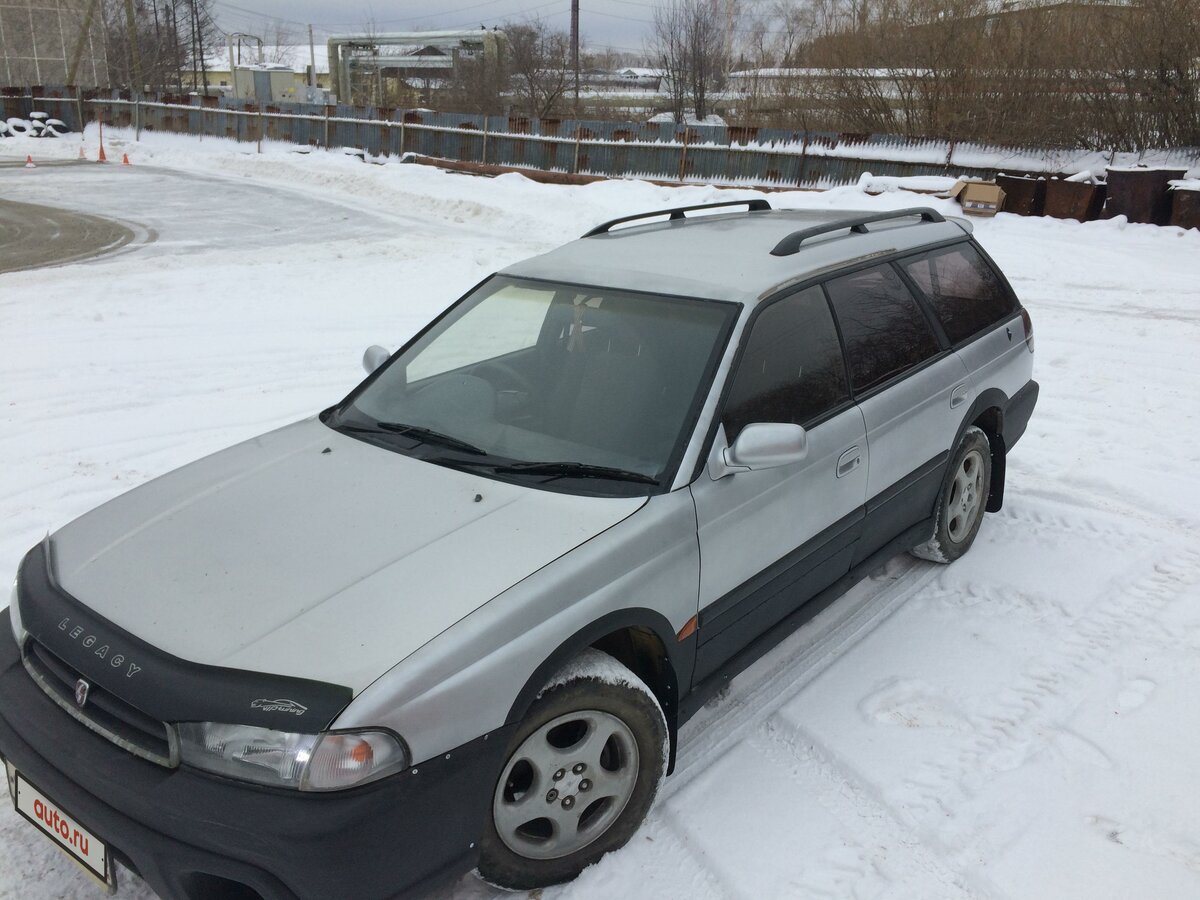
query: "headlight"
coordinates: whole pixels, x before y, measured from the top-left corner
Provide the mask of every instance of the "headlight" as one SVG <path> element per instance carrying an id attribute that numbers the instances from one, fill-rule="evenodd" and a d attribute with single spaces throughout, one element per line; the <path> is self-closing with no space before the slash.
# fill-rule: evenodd
<path id="1" fill-rule="evenodd" d="M 336 791 L 356 786 L 400 771 L 409 764 L 408 752 L 402 742 L 390 733 L 382 731 L 331 732 L 314 735 L 289 733 L 242 725 L 214 723 L 184 723 L 176 725 L 182 762 L 213 773 L 265 785 L 311 791 Z"/>
<path id="2" fill-rule="evenodd" d="M 18 601 L 18 593 L 17 582 L 15 579 L 10 597 L 9 606 L 11 620 L 11 624 L 14 637 L 19 646 L 23 643 L 25 634 L 20 616 Z"/>

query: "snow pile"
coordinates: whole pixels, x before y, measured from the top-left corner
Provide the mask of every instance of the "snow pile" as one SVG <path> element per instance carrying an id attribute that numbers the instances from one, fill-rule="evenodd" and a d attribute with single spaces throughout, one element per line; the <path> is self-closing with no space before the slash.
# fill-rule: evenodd
<path id="1" fill-rule="evenodd" d="M 691 126 L 726 126 L 724 118 L 716 114 L 710 113 L 701 119 L 692 112 L 685 115 L 684 124 Z M 645 121 L 650 124 L 667 124 L 676 122 L 673 114 L 669 112 L 664 112 L 652 116 Z"/>
<path id="2" fill-rule="evenodd" d="M 939 176 L 875 176 L 865 171 L 860 177 L 857 186 L 862 192 L 875 194 L 879 193 L 901 191 L 928 193 L 941 193 L 948 192 L 956 182 L 955 178 Z"/>
<path id="3" fill-rule="evenodd" d="M 955 898 L 1192 900 L 1200 894 L 1200 771 L 1193 760 L 1200 733 L 1200 474 L 1200 353 L 1200 232 L 1108 221 L 1084 224 L 1003 214 L 974 222 L 976 237 L 1007 272 L 1034 319 L 1041 398 L 1028 432 L 1010 458 L 1004 511 L 987 518 L 971 553 L 947 568 L 898 556 L 742 675 L 682 730 L 676 770 L 631 844 L 544 898 Z M 129 133 L 104 130 L 110 159 L 128 151 L 133 166 L 68 165 L 0 168 L 0 195 L 16 201 L 65 206 L 139 225 L 140 243 L 94 262 L 0 275 L 0 506 L 0 577 L 11 580 L 21 555 L 45 533 L 122 491 L 196 457 L 329 406 L 360 380 L 362 349 L 374 342 L 396 347 L 482 276 L 623 214 L 759 194 L 697 186 L 671 190 L 629 180 L 555 188 L 514 175 L 485 179 L 295 148 L 153 134 L 134 144 Z M 26 822 L 0 808 L 0 899 L 91 896 L 82 875 Z M 873 198 L 857 185 L 823 193 L 771 193 L 777 207 L 885 210 L 925 204 L 952 215 L 957 205 L 896 186 Z M 0 140 L 0 163 L 76 158 L 80 135 L 55 141 Z M 467 875 L 438 896 L 481 899 L 505 897 Z M 149 898 L 135 877 L 123 875 L 122 897 Z M 97 134 L 89 128 L 85 146 L 94 157 Z"/>

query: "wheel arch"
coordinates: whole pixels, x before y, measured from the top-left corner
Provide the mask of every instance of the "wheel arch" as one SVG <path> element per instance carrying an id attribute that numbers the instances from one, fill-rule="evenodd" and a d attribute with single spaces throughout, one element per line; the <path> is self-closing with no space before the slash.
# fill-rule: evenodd
<path id="1" fill-rule="evenodd" d="M 989 388 L 978 395 L 961 424 L 953 446 L 957 447 L 968 427 L 973 426 L 980 428 L 988 439 L 991 459 L 991 482 L 986 507 L 986 512 L 997 512 L 1002 508 L 1005 482 L 1006 445 L 1004 438 L 1004 410 L 1007 406 L 1009 398 L 999 389 Z"/>
<path id="2" fill-rule="evenodd" d="M 611 655 L 641 678 L 655 695 L 667 720 L 669 745 L 668 775 L 674 768 L 678 725 L 678 708 L 684 684 L 689 683 L 694 659 L 695 634 L 682 641 L 677 640 L 674 629 L 662 614 L 646 608 L 631 608 L 612 612 L 594 621 L 563 641 L 532 673 L 510 707 L 506 722 L 520 722 L 543 687 L 555 673 L 585 649 L 594 648 Z"/>

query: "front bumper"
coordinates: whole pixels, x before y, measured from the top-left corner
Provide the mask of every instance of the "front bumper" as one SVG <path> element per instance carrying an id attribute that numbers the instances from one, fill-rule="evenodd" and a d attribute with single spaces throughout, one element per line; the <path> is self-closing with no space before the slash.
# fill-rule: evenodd
<path id="1" fill-rule="evenodd" d="M 263 789 L 195 772 L 187 768 L 168 769 L 136 757 L 87 729 L 58 708 L 25 673 L 6 610 L 0 612 L 0 754 L 112 848 L 115 857 L 139 874 L 164 900 L 199 900 L 240 884 L 268 900 L 345 897 L 368 899 L 415 895 L 427 883 L 472 866 L 511 727 L 483 736 L 441 758 L 416 765 L 411 770 L 359 789 L 331 794 L 302 794 Z"/>

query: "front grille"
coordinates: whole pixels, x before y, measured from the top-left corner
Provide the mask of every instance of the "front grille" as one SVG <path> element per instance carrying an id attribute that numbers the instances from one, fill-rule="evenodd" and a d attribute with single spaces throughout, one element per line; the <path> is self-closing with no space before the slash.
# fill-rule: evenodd
<path id="1" fill-rule="evenodd" d="M 26 643 L 23 654 L 24 665 L 33 679 L 60 707 L 85 726 L 135 755 L 163 766 L 174 767 L 178 765 L 178 753 L 172 729 L 111 693 L 91 682 L 85 706 L 79 707 L 75 700 L 76 683 L 84 676 L 32 637 Z"/>

